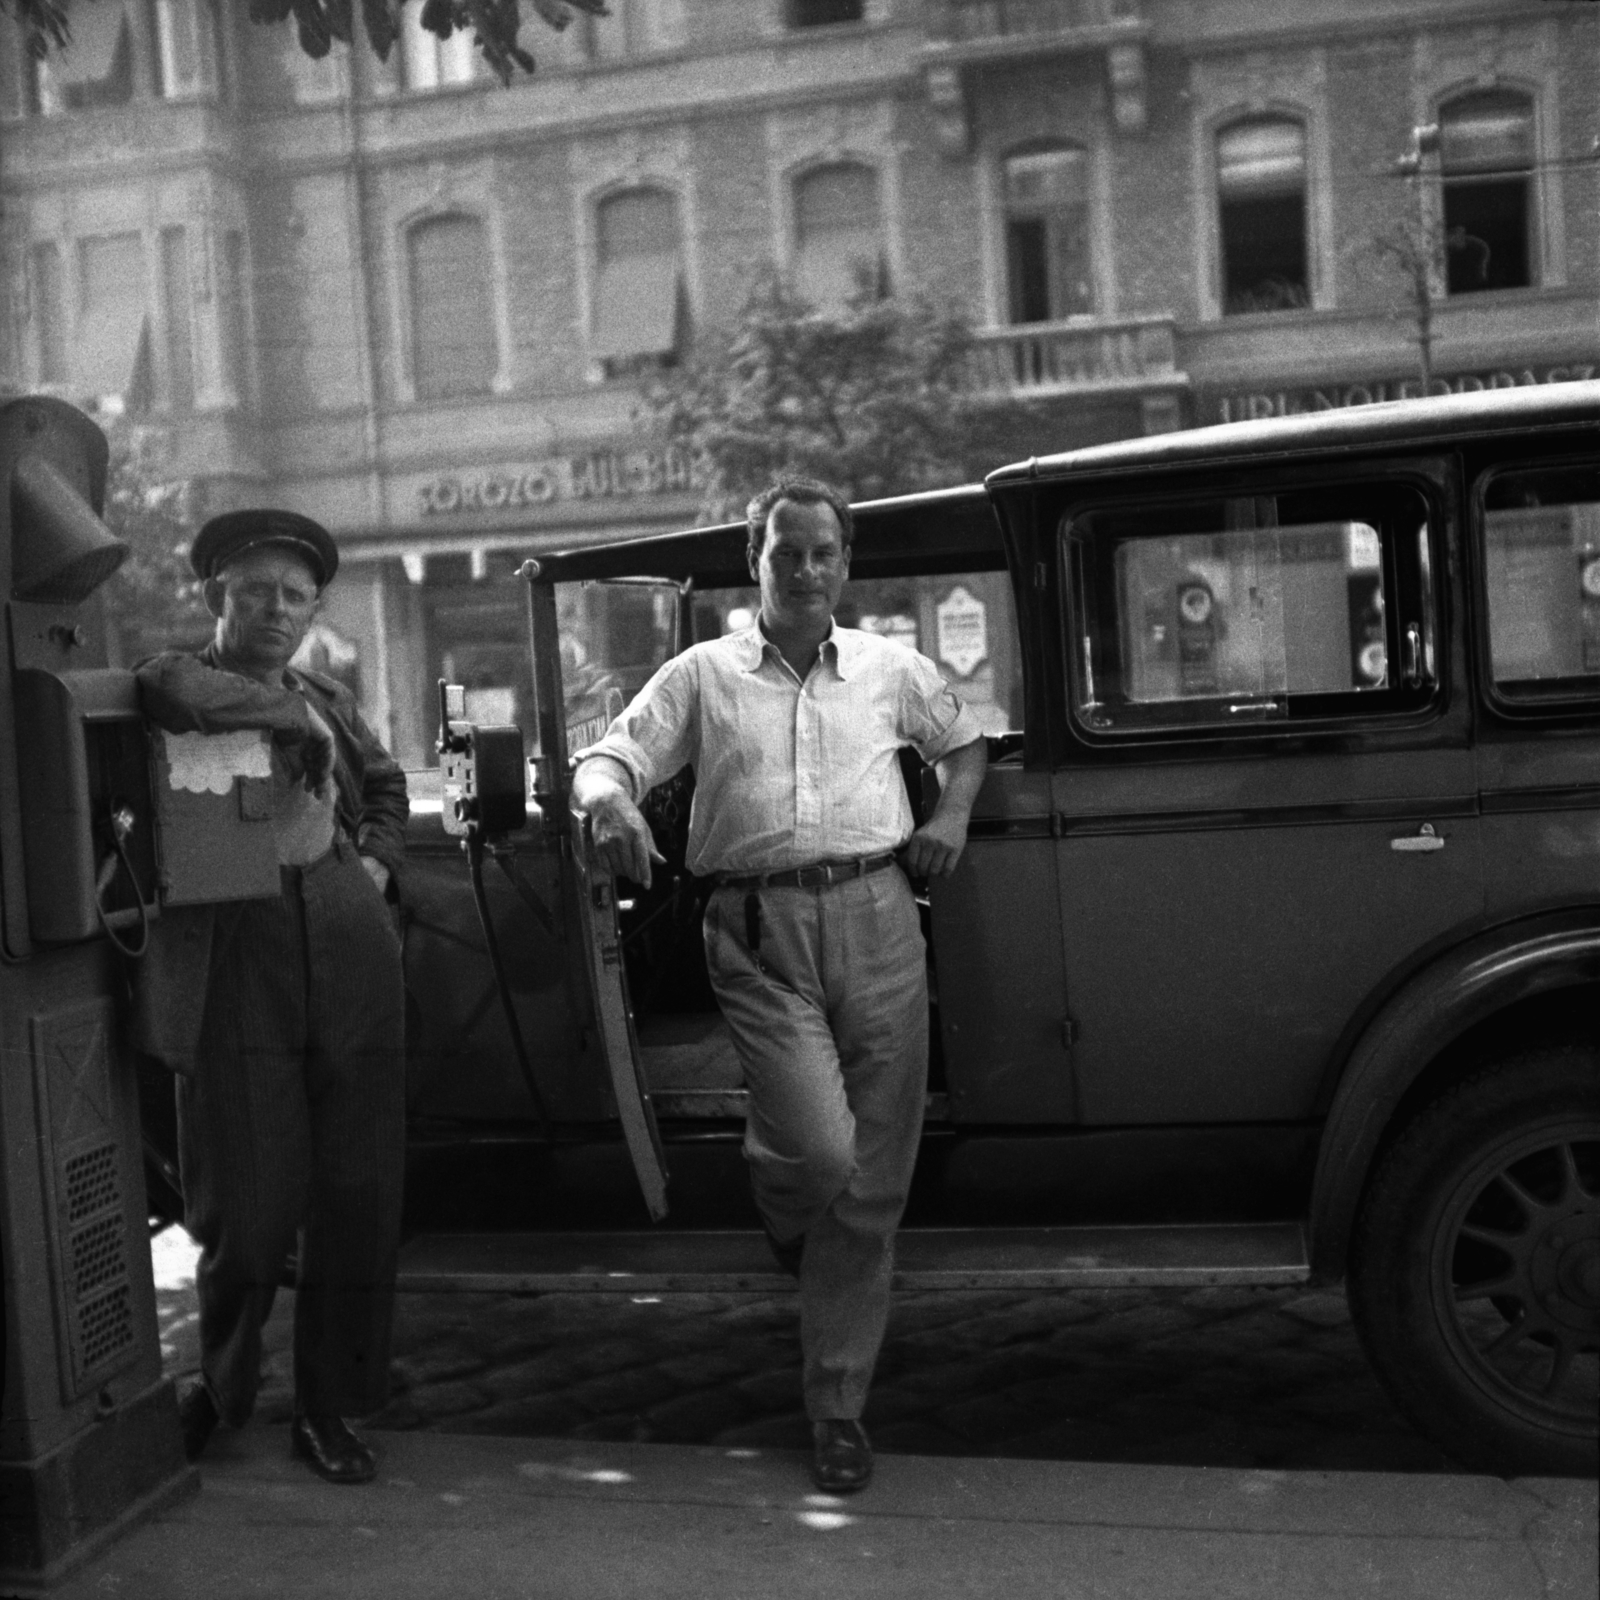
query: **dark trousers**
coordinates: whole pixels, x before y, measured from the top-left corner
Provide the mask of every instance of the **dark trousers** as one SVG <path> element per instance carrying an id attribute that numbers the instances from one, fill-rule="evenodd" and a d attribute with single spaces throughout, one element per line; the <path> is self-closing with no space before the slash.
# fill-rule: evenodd
<path id="1" fill-rule="evenodd" d="M 202 1247 L 197 1279 L 203 1376 L 225 1420 L 236 1427 L 249 1418 L 260 1382 L 261 1333 L 290 1249 L 300 1233 L 294 1339 L 296 1407 L 312 1414 L 362 1415 L 385 1402 L 404 1163 L 404 1006 L 399 943 L 386 905 L 349 842 L 341 838 L 324 858 L 304 869 L 284 868 L 282 896 L 219 910 L 196 1074 L 178 1080 L 180 1153 L 188 1230 Z"/>

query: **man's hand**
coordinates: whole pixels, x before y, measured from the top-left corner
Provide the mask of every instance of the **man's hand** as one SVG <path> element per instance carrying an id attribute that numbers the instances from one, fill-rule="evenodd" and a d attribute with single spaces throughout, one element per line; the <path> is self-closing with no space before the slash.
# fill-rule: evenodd
<path id="1" fill-rule="evenodd" d="M 664 862 L 665 858 L 656 848 L 649 825 L 632 799 L 620 791 L 597 800 L 587 808 L 591 821 L 596 852 L 614 874 L 626 876 L 648 890 L 652 881 L 652 862 Z"/>
<path id="2" fill-rule="evenodd" d="M 381 894 L 386 894 L 391 877 L 388 867 L 374 857 L 363 855 L 358 859 Z"/>
<path id="3" fill-rule="evenodd" d="M 964 849 L 967 832 L 967 816 L 942 816 L 937 810 L 935 815 L 912 835 L 905 848 L 905 866 L 910 875 L 929 878 L 948 876 L 953 872 Z"/>
<path id="4" fill-rule="evenodd" d="M 614 874 L 625 876 L 648 889 L 652 881 L 652 862 L 666 861 L 657 849 L 648 824 L 626 786 L 627 770 L 611 757 L 599 756 L 582 761 L 574 774 L 573 804 L 590 818 L 596 853 Z"/>
<path id="5" fill-rule="evenodd" d="M 913 876 L 946 877 L 954 871 L 965 846 L 971 810 L 983 781 L 987 766 L 987 744 L 981 737 L 949 753 L 936 764 L 941 790 L 932 818 L 913 834 L 906 847 L 906 868 Z"/>

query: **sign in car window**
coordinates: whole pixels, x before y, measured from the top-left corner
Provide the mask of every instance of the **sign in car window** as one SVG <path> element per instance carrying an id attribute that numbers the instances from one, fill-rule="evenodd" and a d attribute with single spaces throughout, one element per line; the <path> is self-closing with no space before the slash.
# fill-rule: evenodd
<path id="1" fill-rule="evenodd" d="M 1306 714 L 1345 714 L 1376 704 L 1397 688 L 1419 689 L 1432 675 L 1425 503 L 1409 487 L 1389 486 L 1315 495 L 1303 492 L 1108 508 L 1077 514 L 1067 527 L 1076 638 L 1073 666 L 1075 714 L 1091 730 L 1112 732 L 1188 726 L 1240 729 Z M 1405 603 L 1393 591 L 1404 577 Z"/>
<path id="2" fill-rule="evenodd" d="M 1600 466 L 1571 466 L 1500 472 L 1488 480 L 1483 492 L 1482 529 L 1490 656 L 1495 689 L 1502 700 L 1532 703 L 1600 695 Z"/>

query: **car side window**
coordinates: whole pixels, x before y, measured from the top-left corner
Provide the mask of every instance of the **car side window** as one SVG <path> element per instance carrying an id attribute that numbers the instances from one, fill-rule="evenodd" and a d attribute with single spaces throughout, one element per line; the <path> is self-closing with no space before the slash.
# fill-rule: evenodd
<path id="1" fill-rule="evenodd" d="M 1493 696 L 1509 709 L 1545 707 L 1600 698 L 1600 466 L 1585 464 L 1496 471 L 1480 485 L 1480 516 L 1490 672 Z"/>
<path id="2" fill-rule="evenodd" d="M 1238 734 L 1258 727 L 1416 709 L 1430 699 L 1436 682 L 1428 503 L 1420 490 L 1404 482 L 1297 487 L 1274 493 L 1124 503 L 1078 508 L 1064 522 L 1076 649 L 1069 665 L 1074 719 L 1091 735 L 1188 732 Z"/>

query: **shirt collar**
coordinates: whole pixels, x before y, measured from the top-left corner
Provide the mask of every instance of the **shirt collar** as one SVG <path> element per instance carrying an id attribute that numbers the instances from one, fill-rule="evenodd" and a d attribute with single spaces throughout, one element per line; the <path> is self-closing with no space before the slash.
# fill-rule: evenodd
<path id="1" fill-rule="evenodd" d="M 775 658 L 782 659 L 776 647 L 765 637 L 758 622 L 732 636 L 730 642 L 737 654 L 738 663 L 744 672 L 751 673 L 759 670 L 769 650 Z M 835 621 L 831 621 L 829 634 L 821 644 L 822 660 L 831 656 L 835 672 L 842 681 L 850 676 L 856 654 L 856 641 L 852 631 L 841 629 Z"/>

